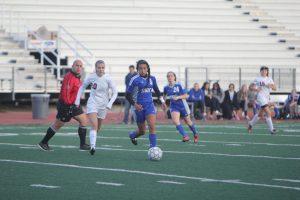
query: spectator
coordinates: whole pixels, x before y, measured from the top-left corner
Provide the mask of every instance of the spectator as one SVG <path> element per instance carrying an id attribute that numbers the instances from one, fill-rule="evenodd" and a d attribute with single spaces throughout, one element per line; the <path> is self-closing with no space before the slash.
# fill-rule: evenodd
<path id="1" fill-rule="evenodd" d="M 131 106 L 127 99 L 125 98 L 124 106 L 125 108 L 124 114 L 123 123 L 128 124 L 130 112 L 130 110 L 132 114 L 131 119 L 131 123 L 135 122 L 134 121 L 135 115 L 134 117 L 135 113 L 131 111 L 133 110 L 132 109 Z M 137 71 L 136 73 L 134 65 L 130 65 L 129 68 L 129 72 L 126 76 L 125 78 L 126 92 L 128 87 L 130 81 L 133 76 L 137 75 Z"/>
<path id="2" fill-rule="evenodd" d="M 238 108 L 239 108 L 238 103 L 237 94 L 234 89 L 235 89 L 235 87 L 233 83 L 229 84 L 229 89 L 225 91 L 225 95 L 224 100 L 222 104 L 223 116 L 226 120 L 227 119 L 231 120 L 233 117 L 234 116 L 236 120 L 239 120 L 239 118 L 237 114 Z"/>
<path id="3" fill-rule="evenodd" d="M 285 110 L 289 115 L 289 118 L 294 119 L 298 117 L 298 107 L 297 102 L 298 104 L 300 97 L 299 99 L 299 95 L 295 89 L 293 89 L 290 94 L 289 94 L 284 106 Z"/>
<path id="4" fill-rule="evenodd" d="M 249 118 L 247 114 L 248 106 L 248 89 L 246 84 L 243 84 L 237 94 L 237 99 L 239 107 L 242 111 L 242 115 L 245 119 L 249 120 Z"/>
<path id="5" fill-rule="evenodd" d="M 208 116 L 208 118 L 211 118 L 211 113 L 210 113 L 212 109 L 212 96 L 210 88 L 210 83 L 208 82 L 204 82 L 202 88 L 201 88 L 204 93 L 205 96 L 204 99 L 205 104 L 204 111 Z"/>
<path id="6" fill-rule="evenodd" d="M 212 92 L 212 115 L 217 117 L 218 118 L 222 115 L 221 110 L 221 105 L 224 99 L 224 92 L 220 87 L 219 83 L 217 82 L 216 81 L 213 85 Z"/>
<path id="7" fill-rule="evenodd" d="M 193 111 L 195 120 L 196 119 L 202 119 L 204 116 L 204 106 L 205 102 L 204 97 L 204 92 L 200 87 L 198 83 L 195 83 L 194 86 L 188 93 L 189 96 L 187 100 L 188 102 L 192 102 L 194 105 L 194 109 Z"/>

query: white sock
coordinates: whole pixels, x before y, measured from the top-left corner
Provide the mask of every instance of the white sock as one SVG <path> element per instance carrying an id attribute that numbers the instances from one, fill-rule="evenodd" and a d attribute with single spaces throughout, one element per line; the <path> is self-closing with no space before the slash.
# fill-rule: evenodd
<path id="1" fill-rule="evenodd" d="M 253 118 L 249 123 L 251 126 L 255 126 L 253 125 L 256 124 L 259 120 L 260 119 L 258 115 L 259 114 L 255 114 Z"/>
<path id="2" fill-rule="evenodd" d="M 274 129 L 271 117 L 267 117 L 266 120 L 266 122 L 268 126 L 270 131 L 274 131 L 272 130 Z"/>
<path id="3" fill-rule="evenodd" d="M 91 148 L 95 148 L 96 146 L 96 140 L 97 134 L 96 130 L 91 129 L 90 132 L 90 144 Z"/>

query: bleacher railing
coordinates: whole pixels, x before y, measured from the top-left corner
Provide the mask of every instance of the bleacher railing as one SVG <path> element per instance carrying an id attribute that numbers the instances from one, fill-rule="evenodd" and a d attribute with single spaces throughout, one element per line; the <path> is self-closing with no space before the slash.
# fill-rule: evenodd
<path id="1" fill-rule="evenodd" d="M 226 68 L 202 67 L 197 68 L 193 67 L 187 67 L 185 70 L 185 88 L 192 88 L 194 83 L 199 83 L 201 86 L 203 82 L 207 82 L 211 83 L 218 82 L 223 90 L 227 90 L 230 83 L 234 83 L 236 90 L 244 84 L 248 85 L 253 82 L 256 77 L 259 76 L 259 66 L 257 69 L 252 67 L 246 67 L 242 68 L 238 67 Z M 296 83 L 297 77 L 296 68 L 292 67 L 290 68 L 270 67 L 269 75 L 274 81 L 277 87 L 277 92 L 286 93 L 297 87 Z"/>
<path id="2" fill-rule="evenodd" d="M 41 64 L 44 68 L 44 86 L 35 89 L 30 92 L 48 92 L 47 79 L 47 73 L 49 73 L 49 68 L 53 75 L 55 68 L 57 73 L 56 75 L 58 83 L 58 86 L 61 79 L 61 65 L 60 60 L 62 57 L 62 46 L 65 50 L 69 50 L 74 54 L 67 56 L 72 56 L 76 59 L 82 60 L 85 66 L 86 72 L 91 72 L 94 68 L 95 56 L 90 49 L 89 49 L 80 41 L 70 33 L 67 29 L 62 26 L 58 26 L 57 29 L 58 33 L 57 38 L 57 52 L 48 48 L 46 52 L 50 52 L 57 58 L 56 63 L 51 60 L 44 52 L 43 45 L 39 46 L 31 44 L 31 47 L 34 47 L 33 51 L 36 51 L 40 53 Z M 5 1 L 0 1 L 0 7 L 1 14 L 0 25 L 2 30 L 5 30 L 6 34 L 22 45 L 24 45 L 24 51 L 27 51 L 27 44 L 28 32 L 32 35 L 38 40 L 43 41 L 31 28 L 26 25 L 31 24 L 29 19 L 22 16 L 22 12 L 14 10 L 12 5 L 5 4 Z M 8 80 L 4 79 L 0 81 L 1 86 L 0 91 L 4 92 L 8 89 L 12 91 L 12 93 L 18 92 L 14 86 L 14 76 L 12 72 L 12 78 Z M 5 82 L 10 81 L 11 86 L 7 88 Z M 44 66 L 44 60 L 45 60 L 51 65 Z M 59 92 L 59 89 L 56 89 L 56 92 Z M 68 62 L 72 64 L 72 60 Z M 50 89 L 52 93 L 54 89 Z M 16 68 L 13 70 L 17 72 Z"/>
<path id="3" fill-rule="evenodd" d="M 85 70 L 88 72 L 92 72 L 92 71 L 94 68 L 95 59 L 95 55 L 93 54 L 89 48 L 88 48 L 81 42 L 77 39 L 67 30 L 62 26 L 59 25 L 58 28 L 58 51 L 59 57 L 61 54 L 61 45 L 65 45 L 73 52 L 74 56 L 75 59 L 79 59 L 82 60 L 85 66 Z"/>

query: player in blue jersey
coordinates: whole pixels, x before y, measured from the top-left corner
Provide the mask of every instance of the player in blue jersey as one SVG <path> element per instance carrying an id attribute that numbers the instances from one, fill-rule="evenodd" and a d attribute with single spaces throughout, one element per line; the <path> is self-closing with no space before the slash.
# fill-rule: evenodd
<path id="1" fill-rule="evenodd" d="M 176 82 L 176 74 L 173 72 L 168 72 L 167 75 L 168 82 L 169 84 L 168 85 L 164 87 L 164 98 L 166 99 L 170 99 L 170 110 L 173 123 L 176 125 L 176 128 L 183 138 L 182 141 L 185 142 L 189 141 L 189 136 L 188 136 L 180 122 L 180 117 L 184 117 L 183 118 L 185 122 L 193 133 L 194 137 L 194 143 L 198 143 L 199 137 L 199 136 L 192 121 L 190 117 L 190 110 L 186 101 L 188 97 L 188 95 L 186 91 L 182 88 L 181 84 L 177 83 Z"/>
<path id="2" fill-rule="evenodd" d="M 138 129 L 129 133 L 130 141 L 135 145 L 137 145 L 137 138 L 145 134 L 146 130 L 146 120 L 149 128 L 149 134 L 150 148 L 156 146 L 155 121 L 156 123 L 156 110 L 153 101 L 152 97 L 152 93 L 155 92 L 162 104 L 162 108 L 165 109 L 166 105 L 157 85 L 156 78 L 150 74 L 150 67 L 148 63 L 144 60 L 139 60 L 137 63 L 137 68 L 138 74 L 131 78 L 129 85 L 126 92 L 126 98 L 135 108 L 137 125 Z M 136 99 L 132 98 L 135 90 L 137 90 L 137 95 Z"/>

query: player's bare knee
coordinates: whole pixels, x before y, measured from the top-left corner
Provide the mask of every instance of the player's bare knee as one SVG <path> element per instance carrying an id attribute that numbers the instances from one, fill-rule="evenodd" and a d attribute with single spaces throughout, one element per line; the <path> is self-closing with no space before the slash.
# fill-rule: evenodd
<path id="1" fill-rule="evenodd" d="M 155 129 L 156 130 L 154 125 L 150 125 L 149 128 L 149 132 L 151 133 L 155 133 Z"/>
<path id="2" fill-rule="evenodd" d="M 63 125 L 64 127 L 64 122 L 57 120 L 51 125 L 51 128 L 55 130 L 56 131 L 58 131 Z"/>
<path id="3" fill-rule="evenodd" d="M 193 123 L 188 115 L 186 118 L 184 118 L 185 123 L 188 125 L 192 125 Z"/>
<path id="4" fill-rule="evenodd" d="M 80 126 L 87 126 L 88 125 L 88 121 L 87 117 L 83 114 L 79 116 L 78 117 L 77 121 L 79 122 Z"/>

